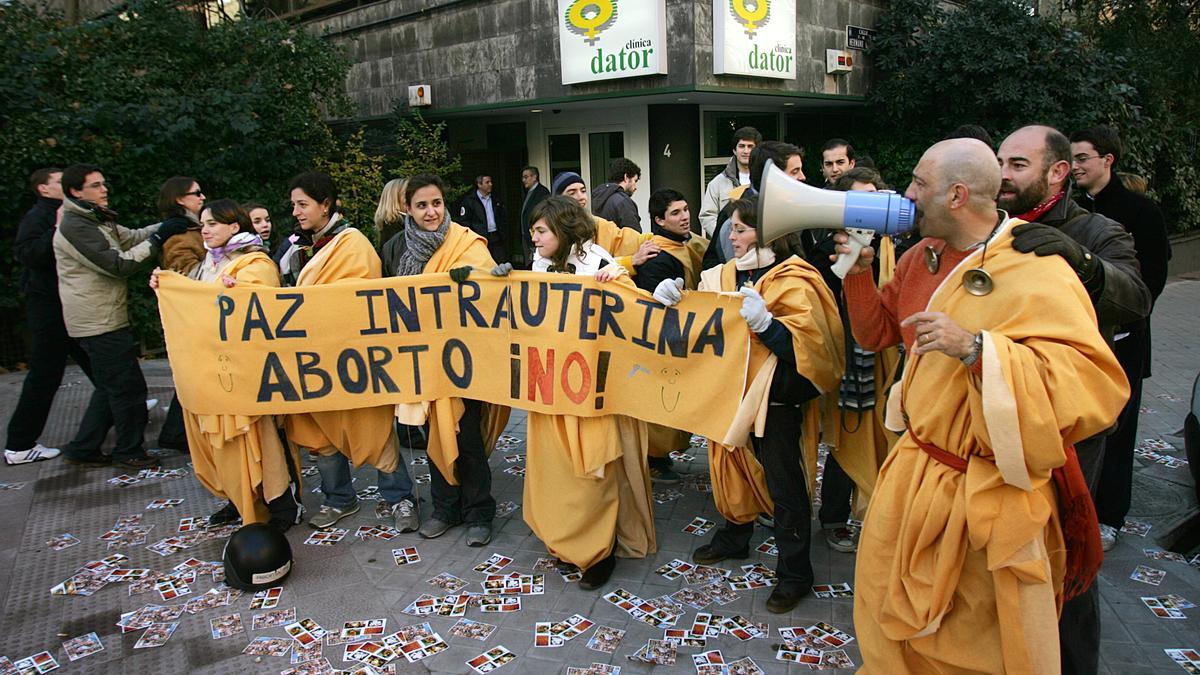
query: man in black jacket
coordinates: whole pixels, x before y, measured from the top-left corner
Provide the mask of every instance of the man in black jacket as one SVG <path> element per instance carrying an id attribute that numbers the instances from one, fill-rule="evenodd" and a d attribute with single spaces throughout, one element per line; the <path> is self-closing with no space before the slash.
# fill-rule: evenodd
<path id="1" fill-rule="evenodd" d="M 533 259 L 533 248 L 530 231 L 532 225 L 530 217 L 534 208 L 551 195 L 548 188 L 540 183 L 540 173 L 537 167 L 531 165 L 523 167 L 521 179 L 525 194 L 523 201 L 519 225 L 523 244 L 524 267 L 528 268 L 531 264 Z"/>
<path id="2" fill-rule="evenodd" d="M 37 440 L 43 430 L 56 393 L 61 383 L 69 354 L 91 378 L 90 361 L 80 346 L 67 334 L 59 294 L 53 242 L 58 216 L 57 212 L 62 202 L 61 168 L 49 167 L 33 171 L 29 184 L 36 196 L 36 202 L 20 221 L 14 246 L 14 256 L 24 267 L 21 277 L 21 289 L 25 296 L 27 326 L 31 335 L 29 370 L 23 383 L 20 397 L 8 425 L 5 458 L 9 465 L 54 458 L 61 453 L 58 449 L 45 447 Z"/>
<path id="3" fill-rule="evenodd" d="M 612 161 L 609 171 L 608 182 L 594 188 L 592 192 L 592 213 L 615 223 L 620 227 L 628 227 L 642 232 L 636 204 L 630 198 L 636 192 L 641 174 L 640 167 L 630 160 L 622 157 Z"/>
<path id="4" fill-rule="evenodd" d="M 1071 138 L 1072 172 L 1076 185 L 1085 191 L 1079 201 L 1082 206 L 1117 221 L 1132 235 L 1142 277 L 1150 292 L 1152 306 L 1165 287 L 1168 262 L 1171 256 L 1164 217 L 1157 204 L 1145 196 L 1126 189 L 1113 170 L 1123 150 L 1117 132 L 1107 127 L 1093 127 L 1073 134 Z M 1095 496 L 1095 500 L 1105 551 L 1113 547 L 1131 504 L 1132 470 L 1143 378 L 1151 376 L 1151 346 L 1150 321 L 1148 317 L 1144 320 L 1124 325 L 1116 335 L 1114 351 L 1130 382 L 1131 396 L 1118 421 L 1117 428 L 1106 440 L 1104 459 Z"/>
<path id="5" fill-rule="evenodd" d="M 1042 126 L 1029 126 L 1016 130 L 1001 143 L 998 153 L 1003 178 L 997 204 L 1012 216 L 1027 221 L 1013 229 L 1013 249 L 1042 256 L 1059 254 L 1076 272 L 1092 300 L 1100 331 L 1110 343 L 1119 326 L 1144 319 L 1150 313 L 1150 293 L 1140 276 L 1132 237 L 1117 223 L 1101 215 L 1090 213 L 1071 201 L 1067 184 L 1071 166 L 1070 142 L 1056 129 Z M 1060 618 L 1060 641 L 1063 673 L 1094 673 L 1098 671 L 1099 631 L 1098 590 L 1094 582 L 1087 592 L 1065 603 Z M 1094 497 L 1103 457 L 1105 438 L 1098 435 L 1075 445 L 1081 468 Z"/>
<path id="6" fill-rule="evenodd" d="M 491 175 L 478 175 L 475 180 L 476 189 L 464 196 L 460 203 L 458 224 L 465 226 L 487 239 L 490 254 L 498 264 L 509 261 L 504 234 L 505 222 L 503 206 L 493 193 L 493 181 Z"/>

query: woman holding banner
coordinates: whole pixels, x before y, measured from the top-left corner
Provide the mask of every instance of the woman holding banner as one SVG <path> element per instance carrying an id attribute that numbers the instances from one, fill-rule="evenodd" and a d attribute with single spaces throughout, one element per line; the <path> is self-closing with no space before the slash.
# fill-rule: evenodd
<path id="1" fill-rule="evenodd" d="M 467 545 L 475 547 L 483 546 L 491 541 L 495 502 L 491 494 L 491 474 L 487 454 L 508 419 L 509 409 L 469 399 L 450 398 L 424 403 L 395 405 L 395 415 L 402 424 L 417 425 L 428 424 L 427 454 L 431 462 L 431 495 L 434 513 L 420 528 L 422 538 L 437 538 L 456 525 L 465 524 Z M 385 272 L 388 276 L 406 276 L 449 272 L 455 283 L 464 282 L 472 267 L 490 270 L 495 266 L 485 238 L 451 221 L 445 207 L 443 183 L 438 176 L 419 173 L 409 179 L 404 192 L 408 210 L 403 229 L 386 244 L 383 251 Z"/>
<path id="2" fill-rule="evenodd" d="M 837 389 L 845 362 L 842 326 L 834 297 L 817 270 L 796 254 L 802 249 L 793 234 L 761 247 L 756 237 L 757 199 L 751 198 L 731 202 L 733 214 L 730 236 L 736 258 L 702 273 L 698 290 L 742 294 L 741 312 L 752 332 L 746 390 L 739 415 L 751 433 L 749 447 L 727 447 L 709 439 L 710 468 L 714 499 L 726 522 L 715 534 L 710 543 L 695 550 L 692 561 L 704 565 L 747 557 L 755 519 L 761 513 L 774 514 L 777 551 L 777 584 L 766 604 L 771 613 L 787 613 L 809 592 L 814 576 L 810 557 L 810 498 L 815 482 L 820 413 L 817 397 Z M 654 297 L 668 306 L 682 300 L 682 289 L 669 278 L 656 288 Z"/>
<path id="3" fill-rule="evenodd" d="M 400 530 L 415 522 L 415 502 L 406 468 L 400 463 L 391 404 L 364 408 L 291 414 L 284 419 L 289 441 L 316 455 L 324 501 L 321 509 L 308 523 L 316 529 L 329 528 L 343 518 L 358 512 L 359 506 L 347 460 L 357 466 L 368 464 L 378 468 L 380 494 L 388 504 Z M 284 279 L 294 279 L 294 285 L 299 287 L 381 277 L 381 261 L 368 238 L 347 224 L 340 213 L 337 188 L 329 176 L 319 172 L 306 172 L 293 177 L 289 188 L 294 217 L 297 222 L 293 245 L 281 260 L 280 269 Z M 329 315 L 327 327 L 332 331 L 341 318 Z"/>
<path id="4" fill-rule="evenodd" d="M 298 473 L 299 455 L 283 448 L 272 417 L 233 415 L 204 415 L 192 413 L 184 409 L 183 418 L 196 476 L 210 492 L 230 502 L 209 518 L 209 525 L 221 525 L 241 518 L 244 524 L 267 522 L 284 532 L 297 521 L 301 511 L 298 493 L 300 482 Z M 207 253 L 191 275 L 202 282 L 223 284 L 226 288 L 241 285 L 276 287 L 280 285 L 278 273 L 247 213 L 232 200 L 222 199 L 209 203 L 200 214 L 200 233 Z M 149 285 L 157 291 L 160 270 L 156 269 Z"/>
<path id="5" fill-rule="evenodd" d="M 529 412 L 527 431 L 527 472 L 524 488 L 523 510 L 525 521 L 554 556 L 583 570 L 580 586 L 587 591 L 600 587 L 609 579 L 615 566 L 615 556 L 638 559 L 656 551 L 656 545 L 647 462 L 647 425 L 642 421 L 619 415 L 584 417 Z M 598 281 L 624 283 L 632 287 L 626 272 L 607 251 L 593 242 L 597 229 L 590 215 L 569 198 L 554 195 L 538 205 L 531 214 L 531 238 L 536 251 L 532 268 L 536 272 L 574 274 L 595 277 Z"/>

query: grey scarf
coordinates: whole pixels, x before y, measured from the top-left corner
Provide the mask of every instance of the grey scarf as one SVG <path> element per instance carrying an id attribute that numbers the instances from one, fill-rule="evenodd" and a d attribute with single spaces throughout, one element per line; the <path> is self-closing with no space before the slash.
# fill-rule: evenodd
<path id="1" fill-rule="evenodd" d="M 423 230 L 410 215 L 405 215 L 404 238 L 406 249 L 397 262 L 397 276 L 407 276 L 421 274 L 431 257 L 443 243 L 451 222 L 448 211 L 437 230 L 430 231 Z"/>

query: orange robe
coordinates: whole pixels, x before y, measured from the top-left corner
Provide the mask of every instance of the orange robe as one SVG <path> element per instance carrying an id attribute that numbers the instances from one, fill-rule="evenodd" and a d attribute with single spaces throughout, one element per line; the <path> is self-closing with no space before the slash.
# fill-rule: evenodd
<path id="1" fill-rule="evenodd" d="M 631 275 L 636 275 L 636 270 L 632 261 L 632 256 L 644 242 L 649 241 L 653 235 L 649 233 L 642 233 L 632 228 L 622 227 L 611 221 L 597 216 L 592 216 L 597 230 L 594 242 L 613 256 L 616 262 L 624 268 Z"/>
<path id="2" fill-rule="evenodd" d="M 792 335 L 797 373 L 805 377 L 822 393 L 836 391 L 845 364 L 843 331 L 835 299 L 817 270 L 795 255 L 778 264 L 754 284 L 775 319 L 781 321 Z M 731 522 L 741 524 L 752 522 L 760 513 L 773 513 L 774 507 L 766 486 L 763 470 L 748 443 L 729 446 L 709 439 L 709 458 L 714 500 L 720 513 Z M 770 386 L 778 360 L 759 340 L 751 338 L 747 384 L 734 426 L 740 428 L 742 437 L 753 431 L 761 436 L 765 424 Z M 802 406 L 804 419 L 801 443 L 801 455 L 810 497 L 814 494 L 821 403 L 816 399 Z M 699 291 L 736 292 L 736 262 L 730 261 L 702 273 Z"/>
<path id="3" fill-rule="evenodd" d="M 203 486 L 215 495 L 233 502 L 245 524 L 266 522 L 270 518 L 265 503 L 284 494 L 289 488 L 290 479 L 283 446 L 276 431 L 275 419 L 270 416 L 220 415 L 197 415 L 184 408 L 184 421 L 195 474 Z M 222 275 L 234 277 L 241 286 L 276 287 L 280 285 L 278 271 L 271 259 L 263 252 L 255 251 L 235 257 L 214 273 L 212 281 L 219 283 Z M 293 448 L 293 466 L 300 467 L 299 453 Z"/>
<path id="4" fill-rule="evenodd" d="M 522 511 L 525 522 L 553 555 L 586 570 L 616 551 L 617 557 L 640 558 L 657 551 L 647 459 L 647 426 L 645 422 L 621 415 L 594 417 L 543 414 L 530 411 L 528 415 L 526 471 Z M 624 283 L 633 286 L 626 277 L 609 283 Z"/>
<path id="5" fill-rule="evenodd" d="M 393 414 L 403 423 L 413 425 L 429 424 L 427 455 L 450 485 L 458 485 L 455 468 L 459 453 L 457 441 L 459 422 L 466 410 L 462 398 L 447 398 L 424 403 L 400 404 L 393 408 Z M 467 265 L 487 273 L 496 265 L 487 248 L 487 240 L 469 229 L 452 222 L 443 241 L 422 270 L 423 274 L 446 273 L 453 269 Z M 483 437 L 489 453 L 506 425 L 511 411 L 508 407 L 484 403 L 482 414 Z"/>
<path id="6" fill-rule="evenodd" d="M 928 302 L 928 311 L 944 312 L 965 330 L 984 334 L 981 361 L 972 369 L 939 352 L 910 357 L 899 394 L 913 431 L 903 434 L 881 469 L 861 535 L 856 567 L 855 623 L 867 673 L 1059 673 L 1057 612 L 1066 559 L 1051 471 L 1065 462 L 1064 447 L 1110 427 L 1128 397 L 1128 384 L 1117 361 L 1099 333 L 1091 301 L 1073 271 L 1060 258 L 1021 254 L 1012 249 L 1009 219 L 983 252 L 978 247 L 947 275 Z M 994 291 L 983 297 L 968 295 L 962 285 L 963 272 L 982 265 L 994 281 Z M 963 474 L 933 459 L 915 443 L 911 434 L 968 462 Z M 889 409 L 889 427 L 903 424 L 894 394 Z"/>
<path id="7" fill-rule="evenodd" d="M 369 464 L 386 473 L 394 471 L 398 464 L 399 456 L 393 421 L 393 405 L 385 405 L 354 409 L 292 414 L 285 417 L 288 438 L 298 446 L 319 454 L 328 455 L 339 452 L 347 456 L 354 466 Z M 381 277 L 381 262 L 369 240 L 357 230 L 348 226 L 316 253 L 300 272 L 296 283 L 297 287 L 329 284 L 344 280 L 377 279 Z"/>

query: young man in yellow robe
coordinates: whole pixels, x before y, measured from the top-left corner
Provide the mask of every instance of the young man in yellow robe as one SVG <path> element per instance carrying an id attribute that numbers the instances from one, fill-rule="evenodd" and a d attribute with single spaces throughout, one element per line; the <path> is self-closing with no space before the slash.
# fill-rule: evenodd
<path id="1" fill-rule="evenodd" d="M 681 289 L 695 290 L 698 286 L 704 253 L 710 243 L 703 237 L 692 233 L 690 208 L 683 194 L 673 189 L 667 188 L 655 191 L 649 198 L 649 210 L 653 224 L 653 237 L 649 240 L 661 252 L 637 266 L 637 274 L 633 278 L 634 284 L 651 294 L 663 280 L 673 279 Z M 651 480 L 665 484 L 677 483 L 682 479 L 672 468 L 671 452 L 687 450 L 690 446 L 691 433 L 651 423 L 648 427 L 649 437 L 649 461 Z"/>
<path id="2" fill-rule="evenodd" d="M 1013 220 L 995 208 L 1001 177 L 994 153 L 975 139 L 953 139 L 931 146 L 916 167 L 906 196 L 916 203 L 918 225 L 925 238 L 902 258 L 893 281 L 877 291 L 868 272 L 873 254 L 869 247 L 846 278 L 844 288 L 854 336 L 867 349 L 879 350 L 903 340 L 910 357 L 898 392 L 889 398 L 889 427 L 907 429 L 882 467 L 862 531 L 856 568 L 855 621 L 867 673 L 1058 673 L 1060 664 L 1056 613 L 1065 595 L 1078 594 L 1091 583 L 1101 559 L 1095 516 L 1072 444 L 1112 425 L 1129 392 L 1118 362 L 1098 332 L 1090 300 L 1074 272 L 1060 258 L 1026 256 L 1011 248 Z M 842 234 L 837 252 L 848 252 Z"/>

